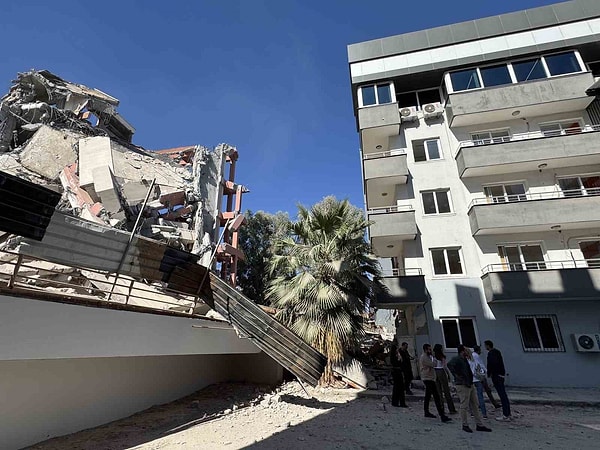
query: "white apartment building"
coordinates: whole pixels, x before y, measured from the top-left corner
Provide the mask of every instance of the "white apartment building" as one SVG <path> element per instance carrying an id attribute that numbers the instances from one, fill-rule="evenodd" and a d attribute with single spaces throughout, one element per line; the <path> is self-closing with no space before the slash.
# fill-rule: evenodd
<path id="1" fill-rule="evenodd" d="M 395 317 L 398 337 L 409 340 L 419 354 L 423 342 L 442 343 L 450 356 L 460 342 L 471 347 L 490 338 L 503 353 L 510 384 L 525 386 L 600 386 L 600 101 L 595 97 L 600 71 L 600 3 L 596 0 L 576 0 L 350 45 L 348 51 L 353 100 L 360 139 L 366 209 L 372 223 L 369 234 L 372 247 L 386 271 L 385 282 L 391 292 L 378 300 L 379 319 Z"/>

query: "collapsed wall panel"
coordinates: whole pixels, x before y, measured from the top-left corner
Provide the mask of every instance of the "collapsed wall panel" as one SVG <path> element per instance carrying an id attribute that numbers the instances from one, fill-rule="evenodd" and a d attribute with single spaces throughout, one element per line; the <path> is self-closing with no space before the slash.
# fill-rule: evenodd
<path id="1" fill-rule="evenodd" d="M 26 168 L 50 180 L 55 180 L 59 175 L 65 166 L 75 163 L 77 159 L 76 145 L 80 135 L 66 130 L 57 130 L 43 124 L 27 142 L 20 154 L 20 162 Z"/>
<path id="2" fill-rule="evenodd" d="M 89 268 L 155 281 L 161 281 L 183 293 L 197 295 L 246 335 L 262 350 L 299 378 L 315 386 L 324 370 L 326 361 L 324 356 L 311 347 L 298 336 L 266 313 L 249 299 L 202 266 L 198 265 L 198 256 L 168 246 L 163 243 L 138 236 L 134 237 L 128 250 L 129 233 L 54 211 L 43 233 L 36 235 L 36 239 L 24 239 L 18 250 L 22 254 L 70 266 Z M 5 187 L 1 199 L 7 206 L 23 200 L 16 192 L 30 191 L 37 201 L 28 205 L 30 211 L 48 220 L 47 214 L 52 211 L 58 201 L 56 194 L 49 190 L 0 172 L 0 187 Z M 8 208 L 0 208 L 0 230 L 27 237 L 21 229 L 10 225 L 16 222 L 7 215 Z M 124 253 L 124 263 L 119 267 Z M 26 220 L 29 215 L 22 215 Z"/>
<path id="3" fill-rule="evenodd" d="M 108 166 L 113 173 L 114 167 L 110 138 L 101 136 L 86 138 L 79 140 L 79 176 L 81 187 L 86 187 L 94 184 L 93 171 L 97 168 L 104 166 Z"/>

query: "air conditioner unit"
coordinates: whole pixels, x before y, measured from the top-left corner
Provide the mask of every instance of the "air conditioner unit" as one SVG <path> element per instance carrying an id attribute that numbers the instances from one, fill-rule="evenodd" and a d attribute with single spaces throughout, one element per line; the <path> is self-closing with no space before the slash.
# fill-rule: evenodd
<path id="1" fill-rule="evenodd" d="M 588 333 L 584 334 L 573 334 L 573 340 L 575 345 L 576 351 L 581 352 L 600 352 L 600 333 Z"/>
<path id="2" fill-rule="evenodd" d="M 423 114 L 424 118 L 432 118 L 441 116 L 443 113 L 443 108 L 441 104 L 437 102 L 436 103 L 432 103 L 423 105 Z"/>
<path id="3" fill-rule="evenodd" d="M 404 108 L 400 108 L 400 114 L 402 123 L 403 122 L 410 121 L 414 121 L 418 119 L 416 108 L 417 107 L 402 107 Z"/>

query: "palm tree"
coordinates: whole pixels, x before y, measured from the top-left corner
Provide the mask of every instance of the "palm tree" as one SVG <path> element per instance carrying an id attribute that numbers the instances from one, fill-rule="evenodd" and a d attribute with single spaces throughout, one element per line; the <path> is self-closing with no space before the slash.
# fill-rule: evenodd
<path id="1" fill-rule="evenodd" d="M 332 197 L 327 197 L 309 209 L 300 205 L 297 221 L 291 224 L 291 235 L 277 239 L 274 245 L 274 254 L 270 261 L 269 267 L 272 277 L 267 290 L 267 298 L 278 311 L 277 317 L 329 359 L 321 383 L 330 385 L 333 381 L 333 365 L 342 361 L 346 350 L 354 349 L 363 333 L 363 314 L 376 293 L 383 289 L 380 279 L 381 269 L 364 238 L 365 231 L 369 223 L 365 220 L 363 212 L 346 201 L 340 201 Z"/>

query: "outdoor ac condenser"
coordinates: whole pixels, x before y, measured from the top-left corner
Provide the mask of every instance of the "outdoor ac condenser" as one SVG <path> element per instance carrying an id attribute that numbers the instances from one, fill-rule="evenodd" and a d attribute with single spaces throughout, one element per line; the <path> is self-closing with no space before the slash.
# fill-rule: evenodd
<path id="1" fill-rule="evenodd" d="M 573 339 L 576 351 L 581 352 L 600 352 L 600 333 L 587 333 L 585 334 L 573 334 Z"/>

